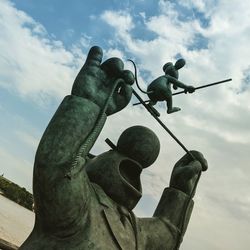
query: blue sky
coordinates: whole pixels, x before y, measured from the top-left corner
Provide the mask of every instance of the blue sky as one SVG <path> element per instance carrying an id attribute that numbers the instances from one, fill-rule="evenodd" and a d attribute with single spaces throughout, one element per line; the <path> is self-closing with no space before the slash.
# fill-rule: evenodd
<path id="1" fill-rule="evenodd" d="M 143 89 L 154 79 L 162 74 L 162 67 L 166 62 L 175 60 L 181 56 L 186 59 L 186 66 L 180 70 L 180 80 L 187 84 L 197 86 L 228 78 L 233 78 L 232 82 L 197 92 L 192 95 L 174 97 L 174 104 L 183 108 L 180 112 L 167 116 L 165 104 L 161 103 L 156 106 L 161 114 L 161 118 L 189 149 L 199 149 L 209 161 L 209 170 L 202 176 L 195 199 L 195 207 L 182 249 L 227 250 L 245 250 L 249 248 L 250 242 L 248 235 L 250 228 L 250 178 L 249 159 L 250 137 L 250 91 L 249 86 L 250 52 L 249 48 L 250 32 L 250 5 L 247 1 L 205 0 L 187 0 L 173 1 L 154 0 L 118 1 L 105 0 L 43 1 L 26 0 L 20 1 L 0 0 L 0 157 L 1 161 L 0 174 L 4 173 L 6 177 L 31 190 L 32 184 L 32 171 L 35 152 L 40 138 L 50 119 L 63 97 L 69 93 L 76 74 L 84 62 L 87 52 L 92 45 L 100 45 L 104 51 L 104 58 L 118 56 L 124 60 L 126 68 L 133 70 L 132 65 L 125 60 L 131 58 L 136 62 L 138 69 L 138 79 Z M 120 113 L 109 119 L 93 150 L 94 153 L 100 153 L 108 149 L 104 142 L 106 136 L 115 142 L 121 132 L 129 126 L 140 124 L 149 127 L 155 131 L 161 140 L 161 154 L 153 166 L 143 174 L 144 198 L 137 208 L 136 213 L 142 216 L 151 216 L 163 189 L 168 185 L 170 173 L 173 165 L 183 154 L 182 149 L 162 130 L 142 107 L 133 107 L 134 97 L 130 105 Z"/>

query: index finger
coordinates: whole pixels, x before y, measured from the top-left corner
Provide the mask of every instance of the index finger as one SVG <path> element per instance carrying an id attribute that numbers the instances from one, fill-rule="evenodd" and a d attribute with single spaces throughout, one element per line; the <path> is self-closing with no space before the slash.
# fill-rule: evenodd
<path id="1" fill-rule="evenodd" d="M 93 46 L 89 51 L 89 52 L 86 59 L 84 66 L 99 66 L 101 63 L 103 55 L 102 49 L 98 46 Z"/>

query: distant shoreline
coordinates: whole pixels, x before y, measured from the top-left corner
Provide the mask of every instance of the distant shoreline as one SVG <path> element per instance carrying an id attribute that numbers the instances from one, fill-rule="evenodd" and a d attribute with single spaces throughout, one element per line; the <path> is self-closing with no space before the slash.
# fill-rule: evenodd
<path id="1" fill-rule="evenodd" d="M 33 203 L 33 195 L 27 191 L 24 187 L 21 187 L 18 185 L 9 180 L 2 175 L 1 177 L 0 175 L 0 194 L 9 199 L 26 208 L 32 211 Z"/>
<path id="2" fill-rule="evenodd" d="M 17 205 L 21 207 L 22 208 L 26 209 L 30 212 L 34 213 L 34 211 L 25 207 L 13 200 L 5 196 L 3 192 L 0 191 L 0 196 L 4 197 L 5 198 L 9 201 L 12 202 Z M 0 250 L 2 250 L 1 247 Z"/>

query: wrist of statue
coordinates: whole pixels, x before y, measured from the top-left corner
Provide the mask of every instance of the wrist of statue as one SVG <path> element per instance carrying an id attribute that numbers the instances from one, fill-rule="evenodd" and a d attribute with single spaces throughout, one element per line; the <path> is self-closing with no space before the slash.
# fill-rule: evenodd
<path id="1" fill-rule="evenodd" d="M 91 103 L 96 106 L 101 110 L 102 108 L 96 101 L 89 97 L 85 94 L 86 95 L 80 95 L 79 93 L 75 93 L 72 91 L 71 95 L 77 98 L 83 99 L 84 100 L 90 103 Z"/>
<path id="2" fill-rule="evenodd" d="M 174 185 L 170 185 L 169 188 L 173 189 L 182 193 L 188 196 L 191 196 L 192 192 L 192 190 L 187 190 L 187 188 L 181 187 Z"/>
<path id="3" fill-rule="evenodd" d="M 103 108 L 99 106 L 99 105 L 89 98 L 85 98 L 87 97 L 71 94 L 70 97 L 79 100 L 79 105 L 80 105 L 85 108 L 87 113 L 94 115 L 94 116 L 99 115 L 102 109 Z"/>

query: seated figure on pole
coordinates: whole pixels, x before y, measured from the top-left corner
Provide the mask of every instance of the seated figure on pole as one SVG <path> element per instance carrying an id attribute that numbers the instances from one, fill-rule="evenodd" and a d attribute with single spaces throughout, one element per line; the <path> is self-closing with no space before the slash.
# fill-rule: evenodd
<path id="1" fill-rule="evenodd" d="M 168 114 L 176 112 L 182 110 L 178 107 L 173 107 L 171 84 L 172 84 L 174 89 L 177 89 L 179 87 L 185 90 L 185 93 L 193 93 L 196 89 L 192 86 L 185 85 L 185 84 L 178 80 L 179 75 L 178 70 L 184 66 L 185 65 L 185 61 L 184 59 L 180 59 L 176 61 L 175 65 L 171 62 L 166 63 L 163 67 L 163 71 L 165 72 L 165 75 L 159 77 L 149 84 L 149 85 L 147 89 L 148 96 L 150 100 L 149 104 L 151 105 L 155 105 L 158 101 L 166 101 L 167 107 L 167 112 Z"/>

